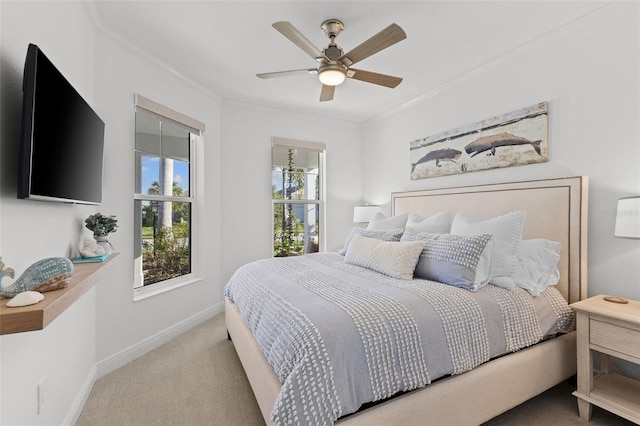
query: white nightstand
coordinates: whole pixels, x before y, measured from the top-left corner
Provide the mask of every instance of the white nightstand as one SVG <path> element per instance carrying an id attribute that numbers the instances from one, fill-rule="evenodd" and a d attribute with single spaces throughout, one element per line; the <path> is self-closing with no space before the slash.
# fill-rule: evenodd
<path id="1" fill-rule="evenodd" d="M 585 420 L 589 420 L 591 416 L 591 408 L 593 404 L 634 422 L 640 424 L 640 382 L 610 371 L 610 360 L 611 356 L 640 364 L 640 302 L 631 300 L 624 304 L 605 301 L 603 295 L 599 295 L 570 305 L 577 313 L 577 391 L 573 393 L 578 399 L 580 417 Z M 600 372 L 594 377 L 593 370 L 593 351 L 599 352 L 601 361 Z"/>

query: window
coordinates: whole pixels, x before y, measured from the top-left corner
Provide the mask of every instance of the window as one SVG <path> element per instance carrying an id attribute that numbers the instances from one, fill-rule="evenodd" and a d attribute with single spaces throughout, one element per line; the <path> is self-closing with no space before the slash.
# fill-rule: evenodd
<path id="1" fill-rule="evenodd" d="M 324 231 L 323 214 L 323 161 L 325 144 L 274 138 L 272 146 L 273 254 L 276 258 L 320 251 L 323 243 L 321 236 Z"/>
<path id="2" fill-rule="evenodd" d="M 185 283 L 193 278 L 193 236 L 195 196 L 194 168 L 197 139 L 204 128 L 203 124 L 140 96 L 136 96 L 135 129 L 135 192 L 134 196 L 135 230 L 136 234 L 134 252 L 135 271 L 134 286 L 137 295 L 142 295 L 146 287 L 154 284 L 155 290 L 174 287 Z"/>

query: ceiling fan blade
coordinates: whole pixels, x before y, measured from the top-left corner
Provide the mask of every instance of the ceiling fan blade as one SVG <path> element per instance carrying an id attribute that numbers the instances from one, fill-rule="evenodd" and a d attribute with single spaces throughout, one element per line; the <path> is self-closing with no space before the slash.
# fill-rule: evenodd
<path id="1" fill-rule="evenodd" d="M 289 22 L 285 21 L 280 21 L 272 24 L 273 27 L 290 40 L 313 58 L 319 62 L 323 59 L 328 60 L 321 50 L 319 49 Z"/>
<path id="2" fill-rule="evenodd" d="M 403 79 L 398 77 L 367 71 L 357 69 L 349 68 L 348 77 L 358 80 L 387 87 L 394 88 L 400 84 Z"/>
<path id="3" fill-rule="evenodd" d="M 310 69 L 302 69 L 282 71 L 263 73 L 256 74 L 257 77 L 264 79 L 274 78 L 288 76 L 306 74 L 316 74 L 318 69 L 312 68 Z"/>
<path id="4" fill-rule="evenodd" d="M 405 39 L 406 35 L 402 28 L 394 23 L 354 48 L 345 54 L 341 56 L 338 60 L 348 67 L 372 55 Z"/>
<path id="5" fill-rule="evenodd" d="M 320 98 L 320 102 L 330 101 L 333 99 L 336 86 L 323 85 L 322 88 Z"/>

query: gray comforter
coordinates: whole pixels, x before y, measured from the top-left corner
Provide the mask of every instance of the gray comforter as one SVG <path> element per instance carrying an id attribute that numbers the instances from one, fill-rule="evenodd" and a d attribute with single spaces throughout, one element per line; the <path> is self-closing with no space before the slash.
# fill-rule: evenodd
<path id="1" fill-rule="evenodd" d="M 399 392 L 417 389 L 444 375 L 463 373 L 497 356 L 532 345 L 554 334 L 571 331 L 574 326 L 574 315 L 563 298 L 552 286 L 535 298 L 522 289 L 511 291 L 489 285 L 474 293 L 458 288 L 427 280 L 397 280 L 361 267 L 345 264 L 342 256 L 332 253 L 319 253 L 300 257 L 269 259 L 252 262 L 240 268 L 225 287 L 225 295 L 236 305 L 283 386 L 272 412 L 272 419 L 276 424 L 329 425 L 340 417 L 357 411 L 362 404 L 387 398 Z"/>

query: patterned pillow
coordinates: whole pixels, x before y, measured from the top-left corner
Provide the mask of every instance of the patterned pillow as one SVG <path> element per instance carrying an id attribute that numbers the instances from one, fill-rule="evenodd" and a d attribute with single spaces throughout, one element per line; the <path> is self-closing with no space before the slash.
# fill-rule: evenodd
<path id="1" fill-rule="evenodd" d="M 518 248 L 521 240 L 525 218 L 525 213 L 521 211 L 506 214 L 482 221 L 464 215 L 459 213 L 454 217 L 451 229 L 451 234 L 466 235 L 470 235 L 486 233 L 494 234 L 495 267 L 490 282 L 495 285 L 513 290 L 515 286 L 513 275 Z"/>
<path id="2" fill-rule="evenodd" d="M 345 256 L 344 262 L 369 269 L 399 279 L 408 280 L 412 280 L 415 268 L 425 243 L 421 241 L 401 242 L 394 242 L 384 241 L 359 235 L 355 235 Z"/>
<path id="3" fill-rule="evenodd" d="M 381 212 L 377 212 L 369 223 L 367 227 L 368 230 L 392 230 L 402 228 L 404 228 L 408 218 L 408 213 L 396 216 L 388 217 Z"/>
<path id="4" fill-rule="evenodd" d="M 426 245 L 420 256 L 415 272 L 416 277 L 435 281 L 469 290 L 474 292 L 488 283 L 493 271 L 493 240 L 491 234 L 480 234 L 469 236 L 465 236 L 449 234 L 434 234 L 422 232 L 412 228 L 406 228 L 400 241 L 425 241 Z"/>
<path id="5" fill-rule="evenodd" d="M 366 237 L 379 239 L 385 241 L 400 241 L 403 231 L 403 229 L 385 230 L 368 230 L 361 228 L 353 228 L 347 238 L 344 246 L 338 253 L 344 256 L 346 253 L 352 240 L 355 235 L 362 235 Z"/>

